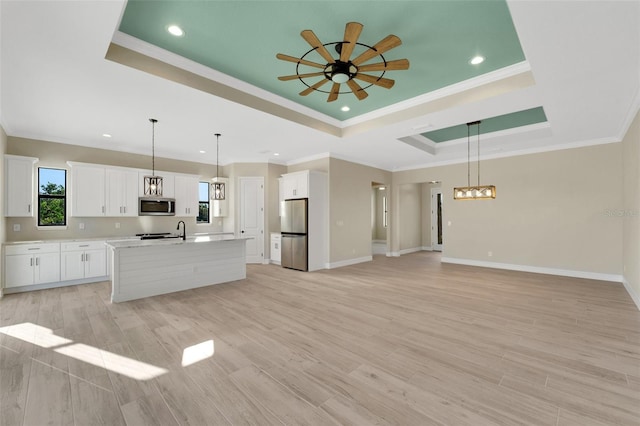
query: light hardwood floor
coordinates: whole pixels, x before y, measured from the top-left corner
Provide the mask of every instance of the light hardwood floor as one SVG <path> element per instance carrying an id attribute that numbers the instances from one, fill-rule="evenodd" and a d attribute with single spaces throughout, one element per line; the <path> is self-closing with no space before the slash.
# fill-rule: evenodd
<path id="1" fill-rule="evenodd" d="M 393 258 L 376 256 L 373 262 L 316 273 L 303 273 L 269 265 L 249 265 L 247 280 L 114 305 L 109 302 L 109 282 L 5 296 L 0 302 L 0 424 L 4 426 L 53 424 L 202 425 L 327 425 L 341 424 L 364 425 L 640 425 L 640 314 L 621 284 L 442 264 L 437 254 L 424 252 Z M 212 356 L 184 367 L 182 359 L 197 348 L 214 351 Z"/>

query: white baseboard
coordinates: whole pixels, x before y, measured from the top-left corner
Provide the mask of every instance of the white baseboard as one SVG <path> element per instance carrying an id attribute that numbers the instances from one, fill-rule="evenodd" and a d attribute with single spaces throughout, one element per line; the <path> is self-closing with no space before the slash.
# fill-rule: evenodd
<path id="1" fill-rule="evenodd" d="M 420 247 L 412 247 L 414 248 L 402 249 L 398 252 L 400 256 L 401 255 L 417 252 L 421 251 L 423 249 Z"/>
<path id="2" fill-rule="evenodd" d="M 622 282 L 627 292 L 630 296 L 637 307 L 639 311 L 640 309 L 640 295 L 633 289 L 628 281 L 624 276 Z"/>
<path id="3" fill-rule="evenodd" d="M 372 256 L 365 256 L 363 257 L 357 258 L 340 261 L 326 264 L 326 269 L 333 269 L 346 266 L 372 261 Z"/>
<path id="4" fill-rule="evenodd" d="M 279 261 L 274 260 L 270 260 L 269 264 L 270 262 L 270 264 L 281 265 L 281 262 Z"/>
<path id="5" fill-rule="evenodd" d="M 421 249 L 423 251 L 433 251 L 433 250 L 432 246 L 422 246 Z"/>
<path id="6" fill-rule="evenodd" d="M 584 271 L 568 270 L 553 268 L 501 263 L 476 260 L 445 257 L 441 257 L 441 263 L 449 263 L 501 269 L 537 273 L 561 276 L 616 282 L 622 283 L 623 279 L 622 275 L 612 274 L 607 274 Z"/>

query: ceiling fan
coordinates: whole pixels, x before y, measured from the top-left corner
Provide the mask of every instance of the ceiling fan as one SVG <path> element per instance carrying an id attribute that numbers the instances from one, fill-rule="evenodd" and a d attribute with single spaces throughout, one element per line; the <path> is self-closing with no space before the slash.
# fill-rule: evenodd
<path id="1" fill-rule="evenodd" d="M 341 84 L 346 83 L 352 93 L 360 100 L 365 99 L 369 94 L 364 90 L 374 85 L 390 89 L 396 81 L 383 77 L 386 71 L 397 70 L 405 70 L 409 68 L 409 60 L 403 59 L 387 61 L 382 54 L 402 44 L 401 40 L 396 35 L 389 35 L 373 46 L 366 45 L 357 42 L 363 28 L 362 24 L 355 22 L 350 22 L 346 24 L 343 41 L 322 44 L 312 30 L 305 30 L 301 32 L 301 36 L 312 48 L 299 58 L 279 53 L 275 56 L 281 60 L 296 63 L 296 74 L 278 77 L 280 81 L 300 80 L 308 87 L 299 94 L 304 97 L 314 91 L 328 93 L 327 103 L 337 100 L 339 94 L 350 92 L 340 92 Z M 307 55 L 315 51 L 328 63 L 323 64 L 305 59 Z M 300 65 L 321 69 L 323 71 L 301 73 Z M 353 59 L 349 59 L 357 46 L 361 46 L 367 49 Z M 339 56 L 336 60 L 326 47 L 332 45 Z M 324 77 L 313 84 L 306 83 L 305 78 Z M 381 56 L 382 62 L 363 64 L 377 56 Z M 321 87 L 329 82 L 333 83 L 330 91 L 322 90 Z M 359 80 L 369 84 L 363 88 L 354 80 Z M 380 73 L 379 75 L 363 74 L 366 72 Z"/>

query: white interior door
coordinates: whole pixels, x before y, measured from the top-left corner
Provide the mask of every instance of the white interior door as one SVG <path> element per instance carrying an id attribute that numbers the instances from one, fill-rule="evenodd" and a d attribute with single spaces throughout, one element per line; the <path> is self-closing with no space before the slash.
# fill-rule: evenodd
<path id="1" fill-rule="evenodd" d="M 431 188 L 431 243 L 433 251 L 442 251 L 443 245 L 443 223 L 442 214 L 443 204 L 442 188 Z"/>
<path id="2" fill-rule="evenodd" d="M 263 263 L 264 257 L 264 177 L 239 177 L 240 202 L 239 211 L 240 218 L 239 223 L 241 237 L 251 237 L 246 243 L 246 259 L 247 263 Z"/>

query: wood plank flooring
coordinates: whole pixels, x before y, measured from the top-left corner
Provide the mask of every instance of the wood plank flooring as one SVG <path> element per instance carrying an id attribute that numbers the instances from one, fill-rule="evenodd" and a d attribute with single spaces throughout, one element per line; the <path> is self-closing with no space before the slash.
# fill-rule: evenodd
<path id="1" fill-rule="evenodd" d="M 9 295 L 0 301 L 0 425 L 23 425 L 337 425 L 640 425 L 640 314 L 621 284 L 443 264 L 436 253 L 420 252 L 396 258 L 375 256 L 373 262 L 313 273 L 303 273 L 269 265 L 249 265 L 246 280 L 130 302 L 111 305 L 109 282 Z M 195 352 L 204 360 L 188 361 L 190 352 L 213 343 L 213 355 Z"/>

